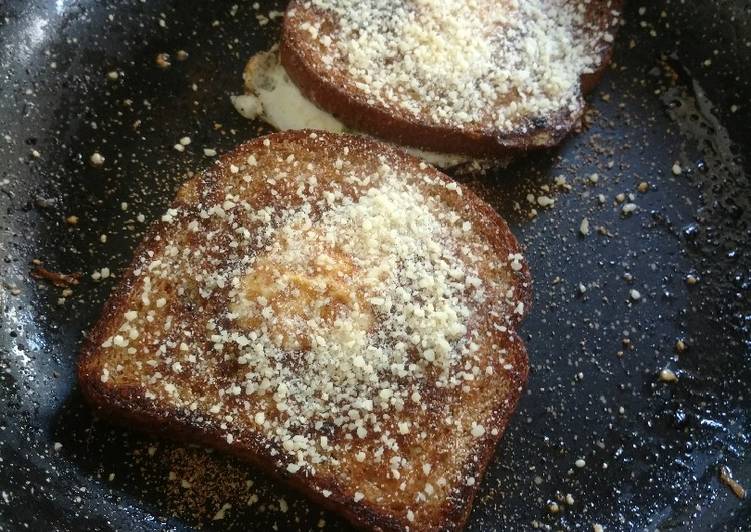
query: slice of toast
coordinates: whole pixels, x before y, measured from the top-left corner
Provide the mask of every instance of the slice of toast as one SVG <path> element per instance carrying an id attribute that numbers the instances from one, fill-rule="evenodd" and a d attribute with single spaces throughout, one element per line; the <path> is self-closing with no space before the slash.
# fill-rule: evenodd
<path id="1" fill-rule="evenodd" d="M 279 53 L 286 72 L 306 97 L 350 127 L 396 143 L 435 151 L 490 157 L 558 144 L 578 123 L 584 110 L 583 94 L 594 87 L 610 60 L 613 38 L 619 22 L 622 0 L 431 0 L 416 2 L 399 0 L 292 0 L 286 12 Z"/>
<path id="2" fill-rule="evenodd" d="M 425 163 L 388 146 L 362 137 L 307 131 L 277 133 L 245 143 L 184 184 L 168 212 L 152 227 L 87 338 L 79 362 L 79 380 L 84 395 L 102 413 L 131 426 L 221 448 L 252 463 L 366 530 L 460 529 L 466 521 L 479 482 L 514 409 L 527 376 L 527 352 L 515 330 L 530 300 L 530 276 L 517 242 L 503 220 L 478 197 Z"/>

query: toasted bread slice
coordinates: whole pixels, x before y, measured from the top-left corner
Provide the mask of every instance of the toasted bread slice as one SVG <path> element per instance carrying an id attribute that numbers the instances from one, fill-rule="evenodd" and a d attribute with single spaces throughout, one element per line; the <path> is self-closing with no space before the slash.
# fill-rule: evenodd
<path id="1" fill-rule="evenodd" d="M 367 530 L 459 529 L 465 522 L 481 477 L 515 407 L 527 375 L 527 353 L 515 329 L 530 299 L 530 274 L 506 223 L 482 200 L 430 166 L 387 145 L 356 136 L 300 131 L 275 134 L 246 143 L 182 186 L 173 205 L 148 234 L 87 338 L 79 363 L 79 379 L 84 395 L 103 413 L 130 425 L 222 448 L 254 464 Z"/>
<path id="2" fill-rule="evenodd" d="M 583 95 L 595 85 L 609 61 L 614 34 L 618 24 L 622 0 L 429 0 L 420 2 L 365 0 L 291 0 L 286 13 L 280 47 L 281 62 L 292 80 L 306 97 L 350 127 L 396 143 L 434 151 L 489 157 L 558 144 L 580 120 L 584 107 Z"/>

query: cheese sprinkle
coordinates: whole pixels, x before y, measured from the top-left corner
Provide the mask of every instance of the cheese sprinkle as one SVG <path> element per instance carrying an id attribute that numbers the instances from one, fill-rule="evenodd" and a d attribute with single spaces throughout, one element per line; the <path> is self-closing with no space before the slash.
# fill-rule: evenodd
<path id="1" fill-rule="evenodd" d="M 344 73 L 361 99 L 419 119 L 427 116 L 434 124 L 460 128 L 487 127 L 490 123 L 500 132 L 524 132 L 536 128 L 540 120 L 561 115 L 567 116 L 581 107 L 580 76 L 596 71 L 602 60 L 602 50 L 613 41 L 613 36 L 588 14 L 592 9 L 588 0 L 422 0 L 407 2 L 400 0 L 312 0 L 301 4 L 307 9 L 313 8 L 324 15 L 312 20 L 300 10 L 290 9 L 288 17 L 305 16 L 299 27 L 308 34 L 325 70 L 336 80 L 338 71 Z M 615 20 L 617 13 L 605 14 Z"/>

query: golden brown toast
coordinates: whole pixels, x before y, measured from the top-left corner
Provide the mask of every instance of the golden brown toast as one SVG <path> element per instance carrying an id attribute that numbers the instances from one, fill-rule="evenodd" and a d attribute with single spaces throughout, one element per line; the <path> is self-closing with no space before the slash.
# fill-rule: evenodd
<path id="1" fill-rule="evenodd" d="M 388 146 L 362 137 L 307 131 L 279 133 L 247 142 L 183 185 L 170 209 L 147 235 L 88 337 L 79 362 L 79 382 L 86 397 L 99 411 L 128 425 L 218 447 L 252 463 L 366 530 L 458 529 L 463 526 L 483 472 L 511 416 L 527 376 L 527 353 L 515 330 L 530 300 L 530 274 L 508 225 L 481 199 L 425 163 Z"/>
<path id="2" fill-rule="evenodd" d="M 489 157 L 558 144 L 578 123 L 584 111 L 583 95 L 594 87 L 609 62 L 614 37 L 620 18 L 622 0 L 430 0 L 416 2 L 401 0 L 292 0 L 286 11 L 279 55 L 288 75 L 306 97 L 350 127 L 396 143 L 434 151 Z"/>

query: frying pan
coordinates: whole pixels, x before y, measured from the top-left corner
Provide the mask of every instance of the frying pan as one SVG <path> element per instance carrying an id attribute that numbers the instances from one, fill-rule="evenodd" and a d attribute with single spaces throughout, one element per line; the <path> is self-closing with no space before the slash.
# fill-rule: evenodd
<path id="1" fill-rule="evenodd" d="M 506 217 L 525 248 L 535 279 L 535 306 L 523 326 L 532 369 L 527 390 L 489 469 L 467 528 L 471 530 L 591 530 L 596 523 L 608 530 L 751 530 L 751 505 L 730 488 L 751 487 L 751 330 L 751 190 L 745 157 L 751 143 L 751 31 L 748 1 L 629 2 L 611 68 L 592 97 L 583 129 L 556 150 L 530 154 L 491 174 L 463 180 Z M 240 73 L 247 58 L 278 39 L 280 3 L 155 1 L 0 0 L 0 226 L 2 327 L 0 331 L 0 530 L 234 530 L 343 529 L 346 525 L 238 462 L 185 443 L 159 440 L 99 419 L 83 404 L 74 379 L 75 358 L 82 339 L 149 222 L 164 210 L 180 181 L 212 162 L 204 147 L 223 152 L 264 130 L 235 114 L 228 97 L 241 89 Z M 82 277 L 67 291 L 31 274 L 40 267 Z M 660 372 L 667 367 L 678 381 L 661 381 Z M 94 152 L 106 159 L 98 168 L 88 162 Z M 192 140 L 181 152 L 173 147 L 183 136 Z M 552 208 L 539 205 L 540 195 L 556 200 Z M 169 53 L 169 66 L 154 59 Z M 579 231 L 586 217 L 590 234 Z"/>

